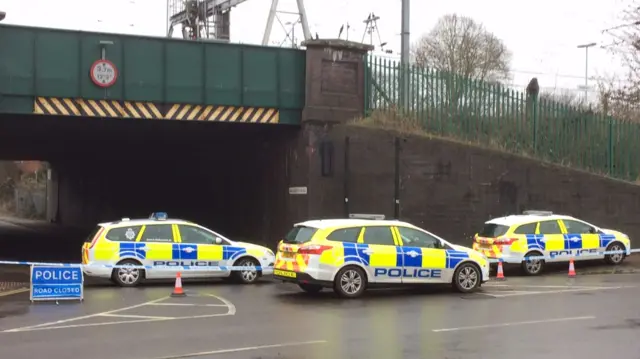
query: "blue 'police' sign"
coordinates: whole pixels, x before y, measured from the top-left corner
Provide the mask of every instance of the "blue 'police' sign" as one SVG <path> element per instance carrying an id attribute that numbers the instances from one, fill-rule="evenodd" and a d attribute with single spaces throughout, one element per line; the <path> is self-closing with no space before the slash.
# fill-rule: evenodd
<path id="1" fill-rule="evenodd" d="M 34 264 L 31 268 L 31 301 L 42 300 L 83 300 L 83 274 L 82 267 L 42 266 Z"/>

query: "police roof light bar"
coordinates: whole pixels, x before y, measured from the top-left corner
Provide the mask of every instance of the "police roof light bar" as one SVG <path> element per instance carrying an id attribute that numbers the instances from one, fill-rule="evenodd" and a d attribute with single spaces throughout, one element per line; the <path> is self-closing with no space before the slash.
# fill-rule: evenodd
<path id="1" fill-rule="evenodd" d="M 160 220 L 164 220 L 168 219 L 168 214 L 165 212 L 154 212 L 156 213 L 152 213 L 149 218 L 151 219 Z"/>
<path id="2" fill-rule="evenodd" d="M 366 214 L 350 213 L 349 216 L 350 219 L 358 219 L 377 220 L 384 220 L 386 215 L 382 214 Z"/>
<path id="3" fill-rule="evenodd" d="M 523 211 L 523 214 L 526 215 L 553 215 L 553 212 L 551 211 L 530 210 L 529 210 Z"/>

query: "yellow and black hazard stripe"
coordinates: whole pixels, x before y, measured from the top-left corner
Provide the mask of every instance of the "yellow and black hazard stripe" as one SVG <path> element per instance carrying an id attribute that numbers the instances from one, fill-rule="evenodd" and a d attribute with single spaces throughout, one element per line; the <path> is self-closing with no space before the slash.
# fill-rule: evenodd
<path id="1" fill-rule="evenodd" d="M 94 100 L 84 99 L 37 97 L 34 104 L 34 113 L 39 114 L 71 116 L 100 117 L 133 118 L 156 119 L 163 119 L 162 111 L 155 104 L 148 102 L 137 102 L 106 100 Z"/>
<path id="2" fill-rule="evenodd" d="M 226 122 L 261 123 L 279 123 L 279 111 L 275 109 L 271 108 L 239 107 L 231 106 L 215 106 L 207 105 L 207 106 L 183 104 L 176 104 L 169 107 L 165 115 L 164 119 L 205 121 Z"/>
<path id="3" fill-rule="evenodd" d="M 34 105 L 34 114 L 72 116 L 101 117 L 156 119 L 185 120 L 202 121 L 225 122 L 260 123 L 279 123 L 279 113 L 278 109 L 267 108 L 202 105 L 178 104 L 161 106 L 150 102 L 138 102 L 107 100 L 95 100 L 68 98 L 36 97 Z"/>

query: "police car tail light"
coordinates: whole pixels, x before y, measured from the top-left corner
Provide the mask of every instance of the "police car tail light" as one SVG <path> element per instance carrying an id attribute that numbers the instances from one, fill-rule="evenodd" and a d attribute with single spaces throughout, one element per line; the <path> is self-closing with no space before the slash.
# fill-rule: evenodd
<path id="1" fill-rule="evenodd" d="M 298 249 L 298 253 L 300 254 L 315 255 L 319 255 L 323 253 L 324 251 L 332 249 L 334 247 L 327 245 L 306 245 L 308 246 L 303 246 Z"/>
<path id="2" fill-rule="evenodd" d="M 89 246 L 89 249 L 92 249 L 96 243 L 97 241 L 100 237 L 104 230 L 104 227 L 102 227 L 97 233 L 92 240 Z"/>
<path id="3" fill-rule="evenodd" d="M 494 240 L 494 244 L 499 245 L 510 245 L 517 241 L 517 238 L 497 238 Z"/>

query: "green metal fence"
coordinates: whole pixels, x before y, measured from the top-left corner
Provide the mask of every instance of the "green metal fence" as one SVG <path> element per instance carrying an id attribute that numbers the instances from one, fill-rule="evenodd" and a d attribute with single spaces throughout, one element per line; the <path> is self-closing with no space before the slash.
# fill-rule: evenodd
<path id="1" fill-rule="evenodd" d="M 371 56 L 366 59 L 366 108 L 368 116 L 378 112 L 393 111 L 396 115 L 400 110 L 401 116 L 393 116 L 400 121 L 412 121 L 428 133 L 480 144 L 514 153 L 528 155 L 552 162 L 630 181 L 638 181 L 640 173 L 640 162 L 637 155 L 640 150 L 640 124 L 620 120 L 549 100 L 527 97 L 525 92 L 518 91 L 498 83 L 491 83 L 468 79 L 457 75 L 431 69 L 411 66 L 403 69 L 398 62 Z M 404 86 L 405 91 L 400 91 L 401 77 L 406 77 L 408 84 Z"/>

